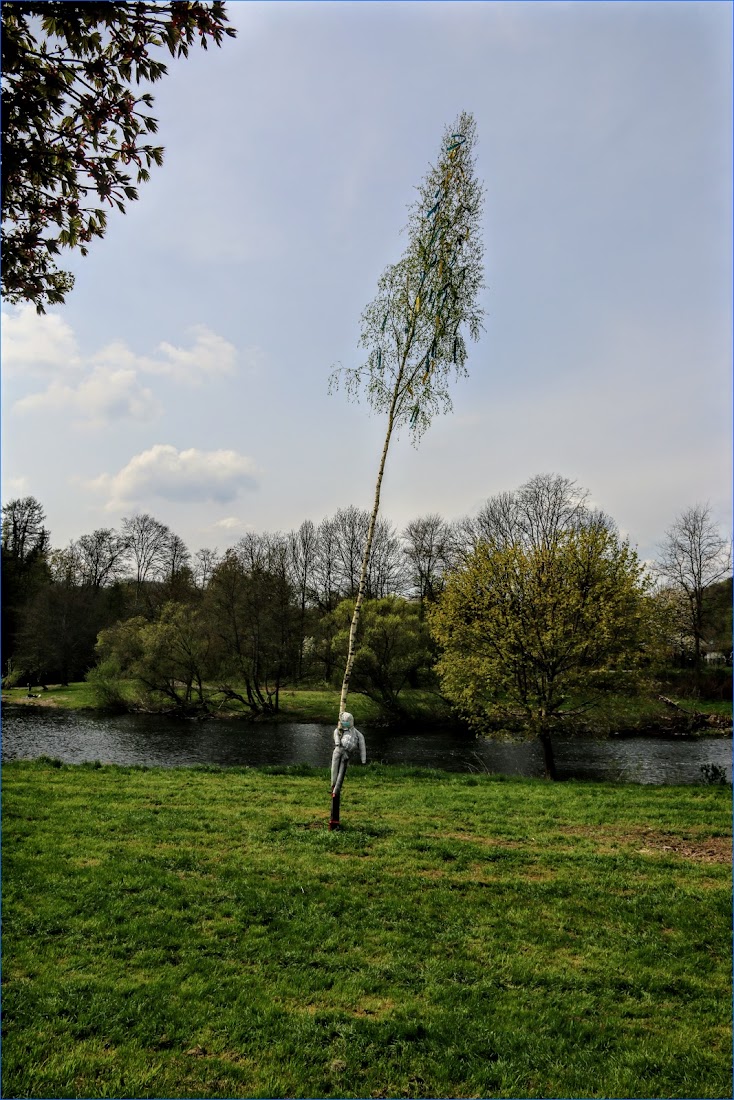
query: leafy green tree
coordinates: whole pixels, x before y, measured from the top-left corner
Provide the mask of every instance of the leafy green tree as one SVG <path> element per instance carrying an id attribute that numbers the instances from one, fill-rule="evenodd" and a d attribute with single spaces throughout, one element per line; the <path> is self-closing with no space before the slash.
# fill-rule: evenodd
<path id="1" fill-rule="evenodd" d="M 188 57 L 189 48 L 197 41 L 205 48 L 210 40 L 220 46 L 224 36 L 237 34 L 229 27 L 223 2 L 80 2 L 2 3 L 2 207 L 3 241 L 2 292 L 8 301 L 30 300 L 42 314 L 45 304 L 61 303 L 73 285 L 73 275 L 56 267 L 55 258 L 63 247 L 78 247 L 84 255 L 92 238 L 104 236 L 108 208 L 125 212 L 125 203 L 138 198 L 137 184 L 148 180 L 150 166 L 162 164 L 163 148 L 145 140 L 158 129 L 156 120 L 148 111 L 153 105 L 150 93 L 136 94 L 140 81 L 154 83 L 166 74 L 166 65 L 156 56 L 162 47 L 173 57 Z"/>
<path id="2" fill-rule="evenodd" d="M 411 207 L 407 230 L 408 243 L 401 260 L 388 266 L 379 280 L 377 295 L 363 313 L 360 345 L 368 352 L 366 361 L 356 368 L 336 371 L 331 384 L 343 383 L 350 398 L 364 395 L 374 411 L 385 415 L 387 423 L 349 638 L 348 652 L 340 699 L 340 712 L 345 708 L 354 657 L 361 606 L 365 596 L 370 556 L 379 507 L 382 480 L 392 433 L 402 427 L 408 427 L 416 443 L 437 413 L 451 411 L 450 379 L 466 374 L 467 352 L 466 337 L 479 338 L 483 314 L 477 300 L 483 287 L 483 247 L 481 221 L 484 193 L 475 173 L 476 126 L 472 115 L 463 112 L 445 132 L 439 157 L 418 188 L 418 197 Z"/>
<path id="3" fill-rule="evenodd" d="M 474 727 L 484 731 L 490 722 L 521 708 L 530 732 L 542 744 L 546 776 L 556 777 L 550 732 L 570 693 L 585 694 L 588 702 L 611 672 L 632 669 L 647 661 L 653 633 L 652 608 L 648 593 L 650 583 L 635 553 L 608 528 L 593 526 L 561 531 L 549 544 L 534 546 L 480 542 L 458 570 L 449 577 L 444 593 L 428 612 L 429 627 L 442 652 L 436 668 L 445 694 Z"/>
<path id="4" fill-rule="evenodd" d="M 405 686 L 416 686 L 419 677 L 429 669 L 432 656 L 431 639 L 422 618 L 419 605 L 397 596 L 389 596 L 378 599 L 366 599 L 363 604 L 353 670 L 353 687 L 374 699 L 396 714 L 401 714 L 399 697 Z M 352 607 L 351 601 L 345 600 L 336 610 L 333 617 L 336 628 L 334 643 L 344 654 L 347 650 Z"/>
<path id="5" fill-rule="evenodd" d="M 185 709 L 198 708 L 208 709 L 204 687 L 209 668 L 212 640 L 201 609 L 184 604 L 169 602 L 163 606 L 156 621 L 151 623 L 141 616 L 130 619 L 100 633 L 97 650 L 103 666 L 118 668 L 122 677 L 138 680 L 150 701 L 157 702 L 161 700 L 177 708 Z"/>

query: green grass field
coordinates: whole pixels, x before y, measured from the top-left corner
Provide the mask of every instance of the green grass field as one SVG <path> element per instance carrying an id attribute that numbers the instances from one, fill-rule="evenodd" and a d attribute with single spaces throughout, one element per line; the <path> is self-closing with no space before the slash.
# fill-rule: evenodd
<path id="1" fill-rule="evenodd" d="M 327 772 L 93 767 L 17 762 L 3 768 L 3 1097 L 729 1097 L 731 1093 L 731 788 L 561 784 L 371 766 L 350 769 L 342 799 L 343 831 L 329 833 Z"/>

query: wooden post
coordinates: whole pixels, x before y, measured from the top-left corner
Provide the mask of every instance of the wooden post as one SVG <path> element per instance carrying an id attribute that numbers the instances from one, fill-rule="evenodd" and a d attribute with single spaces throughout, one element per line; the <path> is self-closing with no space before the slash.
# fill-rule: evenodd
<path id="1" fill-rule="evenodd" d="M 329 831 L 338 830 L 340 829 L 340 792 L 335 794 L 332 791 L 331 816 L 329 826 Z"/>

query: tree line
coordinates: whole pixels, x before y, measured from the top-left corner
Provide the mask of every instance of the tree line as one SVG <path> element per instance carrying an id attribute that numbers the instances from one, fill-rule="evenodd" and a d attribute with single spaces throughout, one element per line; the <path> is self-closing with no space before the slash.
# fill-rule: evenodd
<path id="1" fill-rule="evenodd" d="M 251 682 L 253 702 L 260 706 L 284 680 L 296 683 L 330 680 L 338 653 L 330 638 L 339 631 L 339 608 L 355 597 L 370 514 L 350 505 L 316 524 L 308 520 L 289 533 L 248 533 L 223 552 L 205 547 L 192 554 L 181 537 L 147 513 L 125 517 L 119 529 L 100 528 L 60 548 L 53 548 L 42 505 L 33 496 L 10 501 L 3 509 L 2 550 L 4 585 L 2 629 L 5 678 L 36 683 L 78 681 L 97 661 L 100 632 L 119 630 L 128 622 L 155 627 L 188 615 L 200 630 L 203 616 L 216 621 L 218 661 L 236 661 L 239 672 Z M 435 514 L 410 523 L 399 536 L 388 520 L 378 520 L 366 588 L 368 602 L 398 599 L 420 613 L 425 600 L 434 598 L 456 553 L 450 527 Z"/>
<path id="2" fill-rule="evenodd" d="M 516 490 L 491 497 L 475 515 L 450 524 L 435 513 L 412 520 L 400 533 L 384 518 L 376 522 L 353 683 L 397 713 L 404 687 L 434 686 L 475 726 L 509 703 L 520 707 L 539 729 L 565 705 L 569 689 L 659 663 L 700 670 L 712 648 L 731 664 L 730 550 L 704 505 L 683 511 L 665 535 L 654 571 L 644 568 L 607 515 L 589 506 L 589 493 L 560 475 L 538 475 Z M 3 594 L 2 627 L 5 683 L 66 683 L 90 676 L 110 703 L 119 698 L 121 680 L 136 679 L 149 702 L 174 707 L 238 706 L 253 714 L 276 711 L 283 685 L 334 685 L 343 665 L 370 514 L 352 506 L 286 533 L 248 533 L 223 552 L 206 547 L 192 554 L 180 537 L 149 513 L 124 517 L 119 529 L 101 528 L 54 549 L 42 505 L 33 497 L 13 499 L 3 509 L 2 538 Z"/>

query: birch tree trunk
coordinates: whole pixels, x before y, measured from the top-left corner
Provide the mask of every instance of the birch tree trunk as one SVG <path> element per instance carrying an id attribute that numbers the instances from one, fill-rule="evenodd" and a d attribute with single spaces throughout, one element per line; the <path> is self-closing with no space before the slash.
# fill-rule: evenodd
<path id="1" fill-rule="evenodd" d="M 347 658 L 341 691 L 339 709 L 339 716 L 345 711 L 350 681 L 356 650 L 356 642 L 361 610 L 365 592 L 373 539 L 379 510 L 381 488 L 388 451 L 394 425 L 394 406 L 397 399 L 397 394 L 389 414 L 388 425 L 377 476 L 374 499 L 363 557 L 359 583 L 354 610 L 350 627 Z"/>

